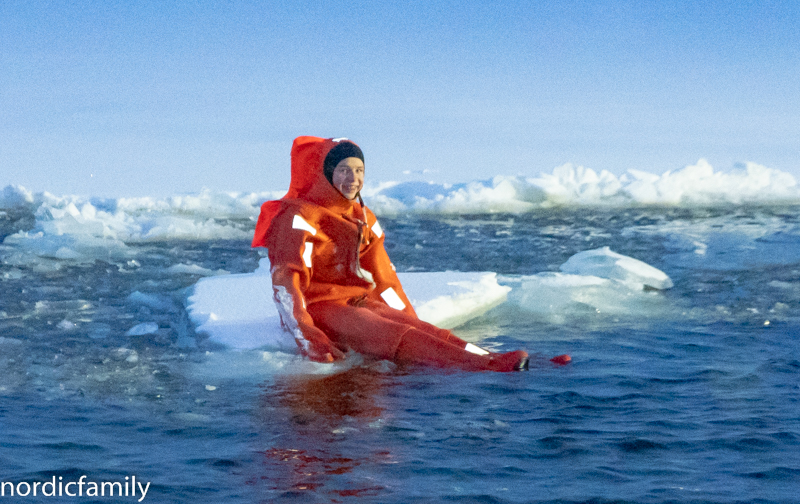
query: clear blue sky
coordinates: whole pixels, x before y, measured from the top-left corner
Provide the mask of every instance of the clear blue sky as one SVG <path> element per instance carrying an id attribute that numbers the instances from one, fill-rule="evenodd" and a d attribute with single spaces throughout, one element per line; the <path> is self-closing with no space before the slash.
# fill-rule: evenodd
<path id="1" fill-rule="evenodd" d="M 535 175 L 567 162 L 620 174 L 631 168 L 660 173 L 706 158 L 719 170 L 729 170 L 738 162 L 751 161 L 800 176 L 800 2 L 794 1 L 435 1 L 135 1 L 68 1 L 4 0 L 0 3 L 0 187 L 18 183 L 34 191 L 105 196 L 159 196 L 198 191 L 202 188 L 239 191 L 282 190 L 288 185 L 290 143 L 296 135 L 348 136 L 365 150 L 368 179 L 454 182 L 488 178 L 497 174 Z M 405 170 L 430 172 L 405 175 Z"/>

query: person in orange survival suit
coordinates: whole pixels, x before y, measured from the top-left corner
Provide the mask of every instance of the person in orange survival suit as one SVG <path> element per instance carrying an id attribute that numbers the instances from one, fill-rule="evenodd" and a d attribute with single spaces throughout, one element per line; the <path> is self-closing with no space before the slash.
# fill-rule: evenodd
<path id="1" fill-rule="evenodd" d="M 283 326 L 292 333 L 302 353 L 316 362 L 330 362 L 343 358 L 343 351 L 352 350 L 371 357 L 403 363 L 410 363 L 475 370 L 510 371 L 528 369 L 528 354 L 523 351 L 493 353 L 462 340 L 450 332 L 427 323 L 418 318 L 400 283 L 384 247 L 384 234 L 375 216 L 363 203 L 360 194 L 364 179 L 364 158 L 360 147 L 346 139 L 327 139 L 305 136 L 295 139 L 291 153 L 291 181 L 289 191 L 281 200 L 263 203 L 251 246 L 267 247 L 271 267 L 274 297 Z"/>

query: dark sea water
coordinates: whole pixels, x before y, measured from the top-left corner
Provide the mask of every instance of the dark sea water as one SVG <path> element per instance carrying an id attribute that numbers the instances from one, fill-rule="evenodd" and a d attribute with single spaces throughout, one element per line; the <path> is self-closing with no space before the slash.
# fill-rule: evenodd
<path id="1" fill-rule="evenodd" d="M 0 248 L 0 482 L 76 480 L 123 481 L 128 476 L 151 483 L 144 502 L 173 503 L 462 503 L 668 503 L 800 503 L 800 207 L 732 207 L 715 208 L 648 208 L 543 210 L 524 215 L 408 216 L 382 219 L 390 255 L 400 271 L 494 271 L 513 289 L 507 302 L 454 332 L 502 351 L 525 347 L 533 356 L 530 372 L 510 374 L 447 372 L 370 363 L 325 374 L 237 372 L 237 362 L 250 358 L 232 351 L 223 365 L 209 357 L 220 353 L 192 325 L 183 305 L 199 275 L 168 268 L 187 264 L 234 273 L 254 271 L 261 255 L 245 239 L 167 240 L 127 244 L 125 252 L 81 261 L 25 254 L 13 243 Z M 667 291 L 633 293 L 609 287 L 542 286 L 543 273 L 552 274 L 574 253 L 605 246 L 663 270 L 676 285 Z M 8 502 L 136 502 L 139 497 L 15 497 Z M 34 224 L 29 214 L 5 214 L 3 235 Z M 573 362 L 561 368 L 548 362 L 549 356 L 571 353 Z M 133 326 L 157 323 L 157 330 L 137 335 Z"/>

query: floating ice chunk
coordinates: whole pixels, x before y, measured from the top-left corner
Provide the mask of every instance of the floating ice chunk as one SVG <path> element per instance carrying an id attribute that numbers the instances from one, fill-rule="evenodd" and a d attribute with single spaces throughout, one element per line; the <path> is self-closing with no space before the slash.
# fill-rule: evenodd
<path id="1" fill-rule="evenodd" d="M 490 309 L 506 301 L 510 287 L 498 285 L 496 273 L 490 272 L 469 274 L 449 272 L 439 272 L 435 273 L 401 273 L 403 286 L 416 309 L 419 318 L 444 328 L 453 328 L 481 315 Z"/>
<path id="2" fill-rule="evenodd" d="M 65 331 L 71 331 L 77 328 L 76 324 L 66 319 L 64 319 L 57 325 L 57 329 L 58 328 Z"/>
<path id="3" fill-rule="evenodd" d="M 228 272 L 224 270 L 220 270 L 214 271 L 200 266 L 196 264 L 185 264 L 181 263 L 170 267 L 167 269 L 167 273 L 172 274 L 188 274 L 204 276 L 212 276 L 216 275 L 227 274 Z"/>
<path id="4" fill-rule="evenodd" d="M 54 313 L 86 310 L 92 308 L 92 304 L 85 300 L 76 299 L 78 300 L 52 301 L 37 301 L 34 306 L 34 307 L 37 312 L 48 313 Z"/>
<path id="5" fill-rule="evenodd" d="M 212 341 L 230 348 L 251 349 L 266 346 L 296 353 L 297 346 L 292 337 L 283 331 L 274 302 L 268 260 L 262 258 L 258 270 L 251 274 L 237 274 L 200 279 L 194 287 L 192 295 L 187 299 L 187 307 L 190 317 L 197 327 L 196 332 L 209 334 Z M 399 273 L 399 277 L 420 318 L 440 327 L 452 328 L 484 313 L 491 308 L 505 301 L 510 288 L 497 284 L 496 273 L 486 272 L 469 273 L 451 272 L 433 273 Z"/>
<path id="6" fill-rule="evenodd" d="M 156 333 L 159 328 L 158 324 L 154 322 L 147 322 L 138 324 L 130 329 L 126 332 L 126 336 L 138 336 Z"/>
<path id="7" fill-rule="evenodd" d="M 11 268 L 11 269 L 3 273 L 2 276 L 3 279 L 12 280 L 20 279 L 25 276 L 23 272 L 19 269 L 15 268 Z"/>
<path id="8" fill-rule="evenodd" d="M 159 311 L 170 312 L 174 312 L 177 308 L 174 302 L 168 297 L 161 295 L 143 293 L 139 291 L 135 291 L 127 297 L 127 301 L 136 304 L 140 304 Z"/>
<path id="9" fill-rule="evenodd" d="M 8 236 L 4 239 L 4 245 L 12 246 L 28 253 L 14 262 L 21 264 L 32 262 L 30 257 L 24 257 L 30 254 L 45 258 L 53 258 L 61 260 L 70 260 L 82 262 L 92 261 L 96 259 L 106 260 L 110 258 L 123 258 L 129 252 L 124 244 L 118 240 L 99 238 L 84 234 L 78 233 L 71 234 L 71 230 L 53 229 L 32 232 L 21 231 Z M 39 226 L 44 229 L 49 226 Z"/>
<path id="10" fill-rule="evenodd" d="M 135 350 L 121 347 L 116 350 L 116 352 L 111 356 L 117 360 L 123 360 L 129 363 L 134 364 L 138 362 L 139 358 L 138 354 Z"/>
<path id="11" fill-rule="evenodd" d="M 203 362 L 187 364 L 192 370 L 192 375 L 208 382 L 218 383 L 230 380 L 241 381 L 252 381 L 256 383 L 262 383 L 266 379 L 279 373 L 297 374 L 298 372 L 309 373 L 314 373 L 317 368 L 322 370 L 335 368 L 335 370 L 340 370 L 339 366 L 311 363 L 294 352 L 288 353 L 277 351 L 261 351 L 257 350 L 245 352 L 206 352 Z M 307 362 L 313 365 L 308 367 Z"/>
<path id="12" fill-rule="evenodd" d="M 567 318 L 599 310 L 594 299 L 608 300 L 609 287 L 613 287 L 610 280 L 592 276 L 587 276 L 550 272 L 534 275 L 522 277 L 520 288 L 515 291 L 513 299 L 516 303 L 527 311 L 534 313 L 554 323 L 564 323 Z M 613 303 L 612 306 L 626 310 L 621 303 Z"/>
<path id="13" fill-rule="evenodd" d="M 639 260 L 613 252 L 609 247 L 603 247 L 598 249 L 581 252 L 572 256 L 559 268 L 562 272 L 577 275 L 590 275 L 619 281 L 633 288 L 641 289 L 647 287 L 661 290 L 671 288 L 673 284 L 670 278 L 663 272 Z"/>
<path id="14" fill-rule="evenodd" d="M 81 259 L 84 257 L 83 255 L 70 248 L 66 247 L 61 247 L 57 249 L 54 255 L 55 258 L 60 259 L 72 260 Z"/>
<path id="15" fill-rule="evenodd" d="M 552 324 L 579 324 L 585 328 L 590 328 L 594 324 L 617 324 L 622 320 L 640 320 L 647 317 L 660 316 L 669 311 L 670 307 L 663 296 L 641 290 L 641 283 L 637 289 L 619 281 L 588 275 L 580 275 L 552 272 L 522 277 L 520 287 L 510 294 L 511 302 L 533 315 L 531 320 L 533 324 L 541 321 Z"/>

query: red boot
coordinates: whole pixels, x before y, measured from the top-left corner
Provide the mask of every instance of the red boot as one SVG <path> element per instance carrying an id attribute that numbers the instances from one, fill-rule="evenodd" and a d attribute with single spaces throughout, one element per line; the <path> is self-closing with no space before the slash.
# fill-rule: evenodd
<path id="1" fill-rule="evenodd" d="M 453 367 L 471 371 L 480 371 L 485 370 L 501 372 L 506 372 L 527 370 L 528 364 L 528 354 L 523 351 L 516 351 L 505 353 L 492 353 L 481 355 L 467 351 L 459 346 L 445 341 L 416 329 L 411 329 L 403 335 L 394 357 L 394 361 L 430 365 L 444 368 Z"/>
<path id="2" fill-rule="evenodd" d="M 522 371 L 527 371 L 529 362 L 528 355 L 525 351 L 519 350 L 505 353 L 494 353 L 487 356 L 489 360 L 488 369 L 499 372 Z"/>

